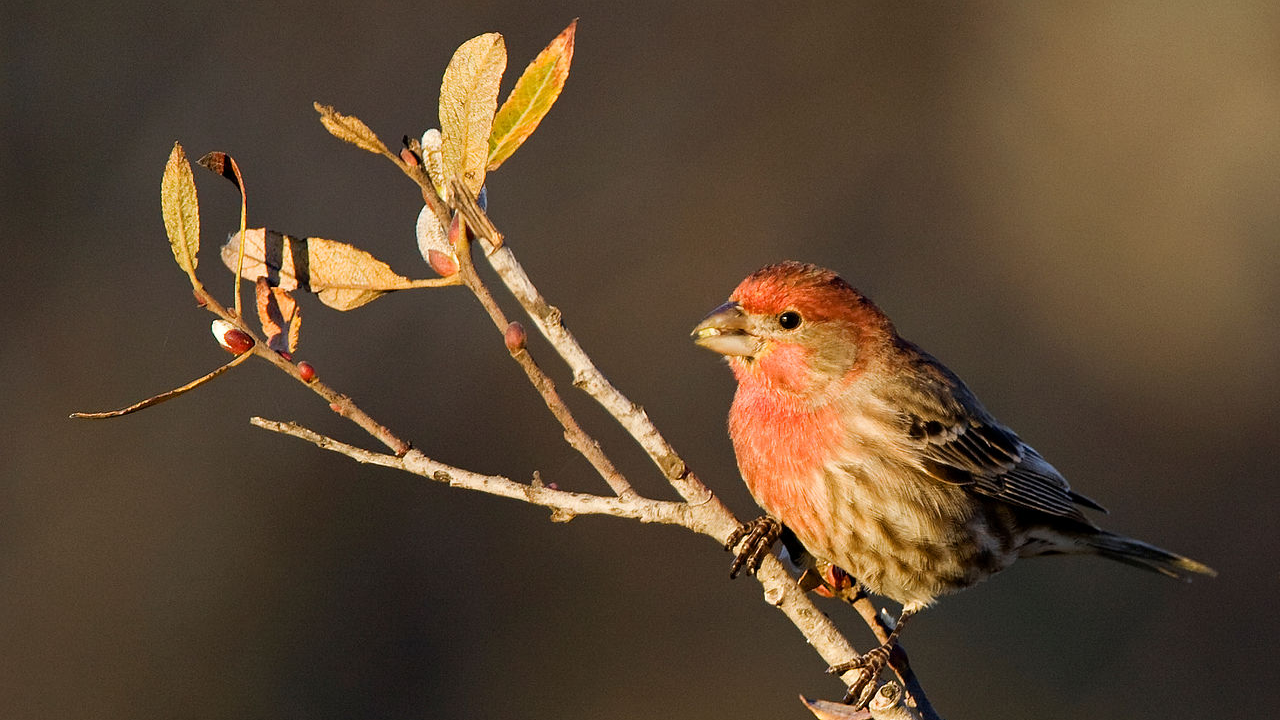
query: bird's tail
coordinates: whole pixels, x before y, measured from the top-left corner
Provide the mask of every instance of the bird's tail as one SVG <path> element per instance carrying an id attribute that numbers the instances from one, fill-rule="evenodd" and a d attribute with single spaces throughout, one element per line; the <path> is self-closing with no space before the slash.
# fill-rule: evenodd
<path id="1" fill-rule="evenodd" d="M 1206 565 L 1186 557 L 1162 549 L 1135 539 L 1101 530 L 1087 534 L 1083 534 L 1077 538 L 1097 554 L 1126 564 L 1156 572 L 1167 576 L 1189 582 L 1194 575 L 1216 576 L 1217 572 Z"/>

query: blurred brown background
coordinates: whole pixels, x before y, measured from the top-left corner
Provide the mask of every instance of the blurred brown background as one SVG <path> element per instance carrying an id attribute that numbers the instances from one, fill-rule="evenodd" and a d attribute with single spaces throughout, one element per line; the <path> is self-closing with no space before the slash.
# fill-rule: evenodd
<path id="1" fill-rule="evenodd" d="M 842 690 L 752 581 L 727 581 L 728 556 L 703 537 L 604 517 L 552 525 L 543 511 L 366 466 L 248 426 L 249 415 L 296 420 L 374 448 L 303 389 L 256 361 L 188 397 L 118 421 L 71 422 L 68 411 L 115 408 L 198 376 L 225 360 L 165 243 L 158 193 L 164 161 L 175 138 L 195 157 L 215 148 L 234 154 L 246 174 L 252 224 L 359 243 L 407 275 L 428 275 L 413 245 L 416 191 L 388 164 L 328 137 L 310 107 L 315 99 L 361 117 L 390 142 L 433 125 L 439 77 L 455 46 L 484 30 L 505 33 L 512 64 L 503 89 L 572 17 L 581 16 L 575 64 L 564 96 L 532 140 L 490 180 L 490 211 L 527 268 L 607 374 L 648 411 L 696 470 L 745 518 L 756 511 L 737 478 L 723 422 L 733 388 L 726 368 L 687 341 L 687 331 L 751 269 L 787 257 L 832 265 L 879 302 L 904 331 L 964 376 L 991 409 L 1113 513 L 1103 523 L 1215 565 L 1221 577 L 1185 586 L 1097 559 L 1031 560 L 919 617 L 905 642 L 932 699 L 947 717 L 1067 718 L 1268 717 L 1280 709 L 1276 470 L 1280 356 L 1280 7 L 1273 3 L 978 3 L 905 7 L 898 3 L 574 3 L 460 3 L 4 3 L 1 204 L 4 233 L 0 532 L 0 714 L 7 718 L 802 718 L 796 694 L 835 698 Z M 429 454 L 465 467 L 599 492 L 604 487 L 568 447 L 475 305 L 461 290 L 397 294 L 345 315 L 307 300 L 301 359 Z M 237 198 L 221 180 L 200 173 L 205 278 L 228 296 L 213 248 L 236 223 Z M 644 492 L 669 498 L 656 471 L 612 428 L 599 434 Z M 851 611 L 827 608 L 864 645 L 868 638 Z M 603 415 L 573 393 L 586 422 Z"/>

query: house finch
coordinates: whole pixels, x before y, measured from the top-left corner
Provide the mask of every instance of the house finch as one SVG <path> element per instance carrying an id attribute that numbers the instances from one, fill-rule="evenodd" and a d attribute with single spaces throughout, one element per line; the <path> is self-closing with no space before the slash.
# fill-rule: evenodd
<path id="1" fill-rule="evenodd" d="M 1097 528 L 1080 509 L 1103 510 L 1097 503 L 1071 490 L 1060 473 L 1014 433 L 996 421 L 955 374 L 898 333 L 880 309 L 830 270 L 788 261 L 755 272 L 692 331 L 695 343 L 726 356 L 738 383 L 729 418 L 729 430 L 742 477 L 767 516 L 746 525 L 730 540 L 730 547 L 747 538 L 731 573 L 754 569 L 785 526 L 815 559 L 842 568 L 871 592 L 903 604 L 902 613 L 889 641 L 839 670 L 863 668 L 849 696 L 867 699 L 907 618 L 944 595 L 978 583 L 1022 557 L 1055 554 L 1095 554 L 1177 578 L 1215 574 L 1211 567 L 1142 542 Z"/>

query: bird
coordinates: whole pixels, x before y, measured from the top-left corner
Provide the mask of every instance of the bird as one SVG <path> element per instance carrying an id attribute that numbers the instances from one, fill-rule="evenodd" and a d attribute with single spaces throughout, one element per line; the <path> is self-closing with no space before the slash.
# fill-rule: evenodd
<path id="1" fill-rule="evenodd" d="M 765 515 L 743 525 L 729 537 L 726 550 L 743 543 L 729 574 L 754 571 L 780 534 L 799 542 L 812 563 L 829 563 L 855 579 L 867 591 L 901 604 L 901 614 L 884 644 L 831 671 L 861 670 L 844 699 L 865 706 L 907 620 L 943 596 L 969 587 L 1009 567 L 1018 558 L 1060 554 L 1093 554 L 1179 579 L 1217 574 L 1206 564 L 1097 527 L 1083 510 L 1105 511 L 1099 503 L 1071 489 L 1062 474 L 1014 432 L 996 420 L 954 372 L 900 334 L 884 312 L 832 270 L 788 260 L 761 268 L 744 279 L 725 301 L 691 331 L 695 344 L 725 356 L 738 383 L 727 422 L 740 474 Z"/>

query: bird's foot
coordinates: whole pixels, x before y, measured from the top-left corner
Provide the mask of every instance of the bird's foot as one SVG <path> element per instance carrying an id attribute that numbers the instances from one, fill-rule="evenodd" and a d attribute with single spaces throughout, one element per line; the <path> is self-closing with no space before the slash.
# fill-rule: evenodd
<path id="1" fill-rule="evenodd" d="M 779 521 L 771 517 L 764 515 L 742 525 L 733 532 L 725 543 L 725 550 L 731 550 L 741 542 L 741 546 L 730 568 L 730 578 L 735 578 L 744 568 L 748 575 L 756 573 L 765 557 L 782 534 L 783 526 Z"/>
<path id="2" fill-rule="evenodd" d="M 893 640 L 871 650 L 851 661 L 831 666 L 827 672 L 838 676 L 855 669 L 861 670 L 858 676 L 848 687 L 842 702 L 852 705 L 856 710 L 866 706 L 872 698 L 878 685 L 878 679 L 882 671 L 887 664 L 893 647 Z"/>

